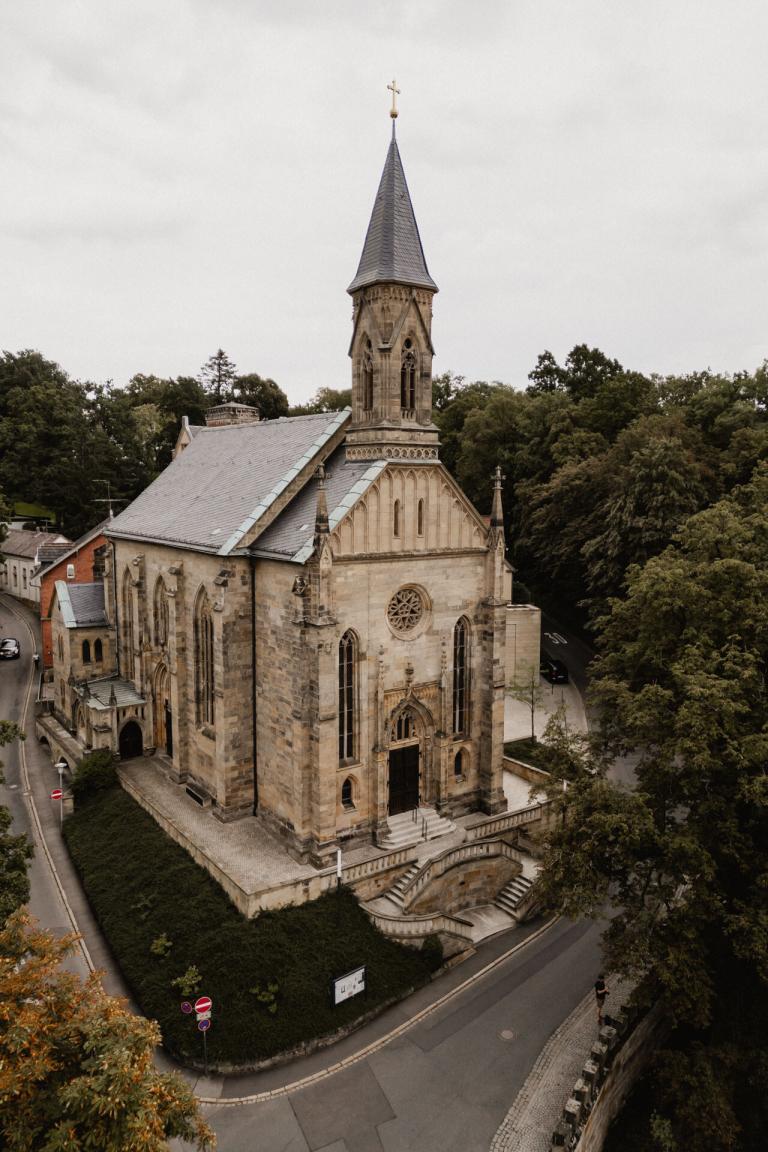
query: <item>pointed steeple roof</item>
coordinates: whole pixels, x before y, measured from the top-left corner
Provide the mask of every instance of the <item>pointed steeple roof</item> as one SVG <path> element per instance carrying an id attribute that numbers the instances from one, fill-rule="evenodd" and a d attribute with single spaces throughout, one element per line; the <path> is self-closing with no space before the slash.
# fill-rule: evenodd
<path id="1" fill-rule="evenodd" d="M 357 272 L 347 291 L 352 293 L 361 288 L 375 283 L 392 282 L 426 288 L 437 292 L 437 286 L 429 274 L 395 136 L 393 122 L 393 133 Z"/>

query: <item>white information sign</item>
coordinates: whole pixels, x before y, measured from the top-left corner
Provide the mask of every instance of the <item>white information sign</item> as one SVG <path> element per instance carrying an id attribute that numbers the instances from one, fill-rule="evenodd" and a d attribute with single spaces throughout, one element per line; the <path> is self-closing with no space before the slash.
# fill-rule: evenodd
<path id="1" fill-rule="evenodd" d="M 366 967 L 362 966 L 333 981 L 333 1002 L 334 1006 L 365 991 Z"/>

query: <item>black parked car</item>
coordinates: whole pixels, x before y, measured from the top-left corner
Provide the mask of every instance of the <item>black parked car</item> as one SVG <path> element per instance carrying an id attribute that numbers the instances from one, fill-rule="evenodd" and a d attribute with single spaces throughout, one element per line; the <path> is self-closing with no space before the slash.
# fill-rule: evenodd
<path id="1" fill-rule="evenodd" d="M 553 684 L 565 684 L 569 682 L 569 676 L 567 667 L 561 660 L 551 657 L 546 654 L 542 654 L 540 666 L 540 673 L 547 681 Z"/>
<path id="2" fill-rule="evenodd" d="M 0 659 L 18 659 L 20 656 L 20 645 L 18 640 L 14 638 L 9 637 L 0 640 Z"/>

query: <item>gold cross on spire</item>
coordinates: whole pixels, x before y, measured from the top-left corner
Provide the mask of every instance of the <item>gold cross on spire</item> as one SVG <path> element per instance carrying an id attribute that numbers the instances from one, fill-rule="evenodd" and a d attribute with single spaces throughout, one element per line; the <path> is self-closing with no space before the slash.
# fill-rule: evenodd
<path id="1" fill-rule="evenodd" d="M 400 90 L 396 85 L 396 80 L 393 79 L 392 83 L 387 85 L 388 90 L 392 91 L 392 106 L 390 110 L 390 116 L 394 121 L 398 116 L 398 112 L 396 100 L 397 95 L 400 94 Z"/>

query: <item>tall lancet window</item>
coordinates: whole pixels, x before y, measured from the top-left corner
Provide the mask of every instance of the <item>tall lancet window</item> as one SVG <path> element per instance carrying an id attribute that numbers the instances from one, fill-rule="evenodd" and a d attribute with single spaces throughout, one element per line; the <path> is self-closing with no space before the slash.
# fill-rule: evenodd
<path id="1" fill-rule="evenodd" d="M 338 732 L 339 760 L 343 762 L 353 760 L 356 755 L 356 740 L 355 736 L 357 707 L 356 688 L 357 638 L 351 630 L 344 633 L 339 644 L 338 691 Z"/>
<path id="2" fill-rule="evenodd" d="M 124 573 L 122 584 L 122 626 L 123 648 L 123 662 L 122 675 L 132 681 L 134 672 L 133 662 L 134 658 L 134 612 L 133 587 L 130 572 L 126 569 Z"/>
<path id="3" fill-rule="evenodd" d="M 416 406 L 416 356 L 410 338 L 404 341 L 401 363 L 401 409 L 413 412 Z"/>
<path id="4" fill-rule="evenodd" d="M 206 594 L 202 592 L 198 598 L 194 621 L 195 663 L 195 682 L 196 716 L 198 724 L 213 725 L 215 718 L 215 695 L 213 618 L 210 603 Z"/>
<path id="5" fill-rule="evenodd" d="M 468 730 L 469 695 L 469 623 L 464 617 L 457 622 L 454 631 L 453 677 L 453 730 L 456 735 L 467 734 Z"/>
<path id="6" fill-rule="evenodd" d="M 366 338 L 364 345 L 362 364 L 362 387 L 363 409 L 368 412 L 372 411 L 373 407 L 373 371 L 372 348 L 370 339 Z"/>

